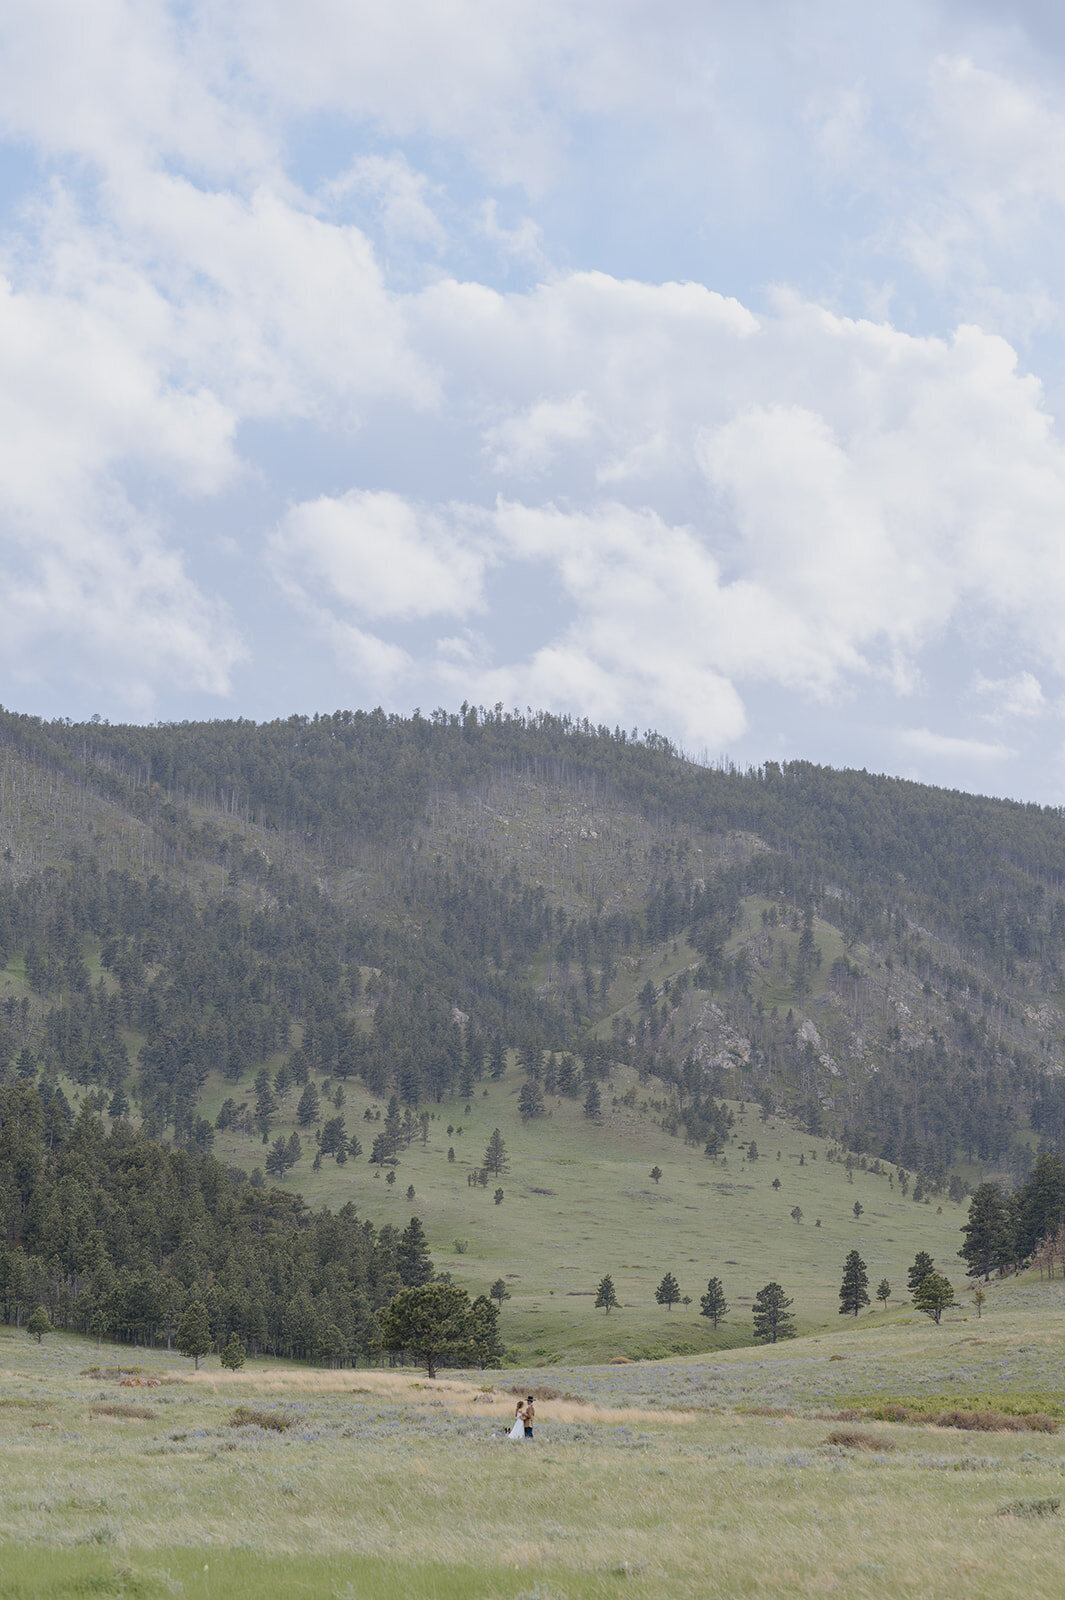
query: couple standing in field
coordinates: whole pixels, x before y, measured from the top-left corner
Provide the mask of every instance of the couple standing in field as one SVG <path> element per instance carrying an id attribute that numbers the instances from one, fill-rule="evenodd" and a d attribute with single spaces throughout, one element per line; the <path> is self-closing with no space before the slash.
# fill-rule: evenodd
<path id="1" fill-rule="evenodd" d="M 507 1437 L 512 1440 L 533 1440 L 533 1424 L 535 1413 L 533 1396 L 529 1395 L 525 1401 L 519 1400 L 516 1407 L 515 1422 Z"/>

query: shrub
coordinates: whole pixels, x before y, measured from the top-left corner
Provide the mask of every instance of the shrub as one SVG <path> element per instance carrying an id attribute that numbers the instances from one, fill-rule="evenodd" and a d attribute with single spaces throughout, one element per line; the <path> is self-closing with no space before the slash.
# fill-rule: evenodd
<path id="1" fill-rule="evenodd" d="M 1018 1516 L 1032 1518 L 1056 1514 L 1061 1504 L 1060 1497 L 1046 1497 L 1034 1499 L 1021 1499 L 1009 1502 L 997 1509 L 996 1516 Z"/>
<path id="2" fill-rule="evenodd" d="M 893 1442 L 878 1435 L 851 1429 L 837 1429 L 828 1435 L 825 1443 L 849 1449 L 872 1451 L 889 1451 L 895 1448 Z"/>
<path id="3" fill-rule="evenodd" d="M 290 1428 L 293 1422 L 292 1418 L 282 1413 L 267 1411 L 239 1405 L 234 1411 L 229 1422 L 230 1427 L 247 1427 L 256 1426 L 266 1430 L 282 1432 Z"/>

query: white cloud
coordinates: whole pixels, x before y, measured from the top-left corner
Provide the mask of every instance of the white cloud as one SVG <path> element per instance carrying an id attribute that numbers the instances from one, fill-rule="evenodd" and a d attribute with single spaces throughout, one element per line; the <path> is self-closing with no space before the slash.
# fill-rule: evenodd
<path id="1" fill-rule="evenodd" d="M 871 673 L 906 693 L 919 681 L 923 649 L 959 625 L 1020 631 L 1051 672 L 1065 672 L 1059 617 L 1065 604 L 1065 456 L 1033 380 L 1018 373 L 1013 350 L 1001 339 L 964 327 L 951 340 L 921 339 L 782 296 L 773 314 L 759 318 L 696 285 L 641 286 L 583 273 L 520 294 L 499 295 L 476 285 L 442 283 L 408 300 L 404 310 L 414 347 L 448 373 L 449 407 L 474 390 L 467 426 L 495 414 L 480 433 L 497 475 L 516 489 L 491 513 L 455 503 L 416 508 L 398 496 L 358 495 L 297 507 L 281 529 L 288 571 L 305 570 L 322 606 L 374 618 L 462 616 L 480 605 L 486 563 L 493 561 L 503 599 L 493 657 L 427 650 L 419 669 L 480 698 L 594 707 L 596 715 L 624 720 L 626 703 L 693 743 L 718 747 L 744 730 L 744 688 L 763 683 L 837 701 Z M 510 648 L 504 608 L 522 608 L 524 575 L 562 600 L 538 643 L 523 654 Z M 604 498 L 604 478 L 619 459 L 639 463 Z M 540 474 L 551 482 L 539 505 L 520 487 Z M 671 495 L 684 512 L 671 520 L 647 504 Z"/>
<path id="2" fill-rule="evenodd" d="M 477 530 L 478 514 L 471 508 L 451 508 L 451 515 L 415 507 L 393 493 L 353 491 L 339 498 L 324 497 L 292 507 L 274 534 L 270 547 L 274 567 L 286 586 L 307 594 L 319 590 L 363 618 L 405 620 L 443 615 L 462 616 L 481 607 L 486 554 Z"/>
<path id="3" fill-rule="evenodd" d="M 429 202 L 430 184 L 425 175 L 414 171 L 402 153 L 396 152 L 387 157 L 376 155 L 359 157 L 339 176 L 326 182 L 319 191 L 322 198 L 334 204 L 352 195 L 367 195 L 376 202 L 385 236 L 393 244 L 418 243 L 439 252 L 446 244 L 446 232 Z"/>
<path id="4" fill-rule="evenodd" d="M 974 690 L 989 703 L 988 718 L 994 722 L 1012 718 L 1030 719 L 1044 715 L 1050 708 L 1040 682 L 1032 673 L 1025 671 L 1004 678 L 992 679 L 978 673 L 974 682 Z"/>
<path id="5" fill-rule="evenodd" d="M 0 281 L 0 550 L 6 577 L 0 600 L 5 655 L 10 663 L 50 657 L 59 642 L 80 652 L 83 676 L 143 708 L 159 675 L 188 687 L 223 692 L 243 648 L 228 609 L 199 591 L 186 574 L 181 555 L 167 548 L 153 519 L 133 508 L 120 482 L 128 469 L 202 495 L 218 490 L 234 473 L 233 416 L 212 394 L 201 389 L 181 390 L 161 381 L 144 343 L 151 310 L 128 302 L 119 307 L 89 306 L 48 290 L 18 293 Z"/>
<path id="6" fill-rule="evenodd" d="M 683 0 L 665 11 L 646 0 L 455 0 L 454 5 L 220 0 L 214 5 L 16 0 L 0 18 L 0 126 L 49 170 L 4 243 L 7 284 L 0 301 L 0 537 L 6 552 L 8 637 L 31 659 L 49 627 L 61 629 L 86 671 L 149 694 L 153 681 L 225 690 L 241 648 L 235 619 L 194 581 L 179 548 L 199 497 L 246 491 L 229 534 L 278 518 L 247 487 L 291 505 L 270 540 L 271 566 L 303 621 L 353 671 L 400 694 L 425 683 L 673 727 L 690 742 L 720 745 L 743 731 L 750 685 L 768 685 L 843 705 L 865 678 L 912 690 L 936 641 L 965 637 L 992 716 L 1033 716 L 1058 705 L 1065 666 L 1065 455 L 1038 383 L 1020 373 L 1012 348 L 977 325 L 937 339 L 847 317 L 785 293 L 751 307 L 701 284 L 612 276 L 606 251 L 651 276 L 709 260 L 719 283 L 765 282 L 781 263 L 838 300 L 893 307 L 913 327 L 950 324 L 913 297 L 922 276 L 1019 335 L 1065 328 L 1056 285 L 1065 129 L 1054 75 L 1045 88 L 950 7 L 910 3 L 844 30 L 836 0 L 817 0 L 793 21 Z M 359 428 L 386 406 L 397 430 L 413 416 L 411 456 L 359 454 Z M 272 459 L 261 422 L 319 441 L 328 469 Z M 981 641 L 1023 638 L 1031 673 L 1009 675 Z M 543 277 L 532 291 L 499 294 L 477 279 L 517 271 Z M 605 270 L 563 271 L 567 258 Z"/>
<path id="7" fill-rule="evenodd" d="M 561 448 L 586 441 L 595 426 L 595 416 L 582 392 L 557 401 L 544 400 L 534 403 L 522 413 L 485 430 L 484 439 L 495 472 L 522 478 L 538 476 L 550 468 Z"/>
<path id="8" fill-rule="evenodd" d="M 1016 751 L 1006 745 L 950 735 L 936 733 L 925 728 L 903 730 L 899 736 L 900 742 L 915 753 L 937 760 L 983 763 L 1007 760 L 1016 755 Z"/>

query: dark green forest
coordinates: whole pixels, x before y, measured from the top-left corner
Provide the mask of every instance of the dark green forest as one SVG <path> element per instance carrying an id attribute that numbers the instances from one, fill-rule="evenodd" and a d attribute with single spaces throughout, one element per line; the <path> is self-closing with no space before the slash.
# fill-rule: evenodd
<path id="1" fill-rule="evenodd" d="M 1022 1181 L 1041 1142 L 1065 1149 L 1065 824 L 1061 812 L 798 762 L 744 771 L 689 762 L 663 738 L 551 717 L 466 708 L 404 718 L 378 711 L 146 727 L 52 722 L 0 712 L 0 966 L 10 978 L 0 1010 L 0 1067 L 9 1085 L 54 1099 L 59 1078 L 75 1083 L 115 1138 L 164 1138 L 193 1163 L 209 1158 L 215 1130 L 199 1110 L 206 1075 L 219 1070 L 235 1087 L 224 1114 L 251 1125 L 282 1175 L 287 1155 L 269 1145 L 277 1098 L 321 1071 L 395 1101 L 391 1132 L 363 1142 L 342 1116 L 317 1121 L 315 1160 L 386 1159 L 399 1116 L 412 1123 L 445 1096 L 466 1095 L 514 1049 L 530 1080 L 578 1096 L 622 1063 L 656 1086 L 664 1124 L 713 1153 L 728 1132 L 721 1097 L 751 1099 L 939 1185 L 966 1162 Z M 578 804 L 602 821 L 563 847 L 491 808 L 499 784 L 550 819 Z M 662 984 L 627 978 L 652 952 L 678 950 L 678 970 Z"/>
<path id="2" fill-rule="evenodd" d="M 16 1082 L 0 1088 L 0 1307 L 4 1320 L 20 1325 L 38 1305 L 48 1309 L 52 1325 L 134 1344 L 171 1344 L 184 1310 L 199 1299 L 207 1305 L 214 1340 L 220 1347 L 235 1332 L 247 1350 L 304 1359 L 365 1360 L 380 1347 L 376 1314 L 401 1287 L 428 1282 L 433 1268 L 418 1219 L 401 1232 L 360 1221 L 350 1204 L 336 1213 L 310 1211 L 296 1195 L 258 1185 L 207 1156 L 162 1145 L 118 1118 L 109 1130 L 85 1102 L 75 1117 L 61 1090 Z"/>

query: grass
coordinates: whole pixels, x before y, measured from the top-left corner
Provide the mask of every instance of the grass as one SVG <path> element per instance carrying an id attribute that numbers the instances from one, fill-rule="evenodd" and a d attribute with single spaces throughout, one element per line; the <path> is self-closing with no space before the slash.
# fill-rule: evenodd
<path id="1" fill-rule="evenodd" d="M 895 1306 L 905 1292 L 906 1272 L 918 1250 L 926 1250 L 957 1284 L 963 1207 L 949 1201 L 917 1205 L 881 1176 L 855 1171 L 850 1183 L 842 1164 L 828 1160 L 829 1143 L 735 1105 L 737 1124 L 724 1166 L 662 1130 L 652 1104 L 664 1091 L 654 1079 L 644 1085 L 622 1069 L 603 1091 L 603 1123 L 590 1123 L 579 1101 L 549 1098 L 549 1115 L 523 1125 L 516 1111 L 521 1075 L 512 1067 L 501 1082 L 478 1085 L 473 1098 L 435 1106 L 425 1147 L 419 1138 L 402 1154 L 394 1187 L 366 1159 L 379 1122 L 364 1122 L 366 1108 L 384 1109 L 357 1084 L 345 1085 L 345 1118 L 364 1146 L 364 1156 L 339 1168 L 330 1160 L 312 1172 L 313 1134 L 302 1133 L 305 1156 L 284 1182 L 314 1205 L 351 1202 L 374 1223 L 404 1224 L 416 1212 L 426 1227 L 437 1264 L 476 1294 L 502 1276 L 511 1292 L 500 1319 L 504 1340 L 519 1361 L 597 1361 L 617 1354 L 641 1358 L 695 1353 L 750 1340 L 750 1299 L 772 1277 L 793 1297 L 800 1327 L 838 1326 L 838 1291 L 845 1255 L 857 1247 L 868 1265 L 872 1291 L 883 1276 L 895 1287 Z M 504 1134 L 511 1162 L 501 1206 L 493 1204 L 494 1179 L 485 1191 L 467 1184 L 496 1125 Z M 215 1155 L 249 1169 L 266 1158 L 260 1140 L 228 1133 L 216 1136 Z M 717 1335 L 697 1308 L 709 1276 L 720 1276 L 733 1309 Z M 204 1110 L 210 1116 L 228 1094 L 239 1100 L 253 1092 L 248 1077 L 238 1087 L 214 1077 L 204 1088 Z M 667 1311 L 654 1301 L 654 1290 L 667 1267 L 693 1302 Z M 595 1286 L 609 1271 L 622 1305 L 608 1317 L 593 1308 Z M 299 1089 L 294 1088 L 270 1138 L 292 1130 Z M 741 1151 L 753 1137 L 761 1156 L 751 1164 Z M 796 1225 L 789 1213 L 798 1204 L 805 1220 Z M 648 1175 L 656 1164 L 664 1175 L 657 1185 Z"/>
<path id="2" fill-rule="evenodd" d="M 41 1347 L 10 1330 L 0 1334 L 0 1403 L 0 1447 L 0 1600 L 90 1596 L 391 1600 L 593 1600 L 700 1600 L 845 1593 L 867 1600 L 1005 1600 L 1014 1595 L 1049 1600 L 1065 1588 L 1061 1514 L 1065 1434 L 989 1432 L 840 1418 L 849 1399 L 880 1384 L 915 1401 L 946 1398 L 952 1386 L 974 1393 L 1031 1391 L 1038 1376 L 1049 1403 L 1065 1400 L 1065 1286 L 1021 1281 L 994 1285 L 982 1321 L 865 1323 L 766 1349 L 736 1350 L 675 1362 L 528 1375 L 566 1397 L 538 1401 L 536 1444 L 513 1447 L 501 1438 L 512 1408 L 513 1374 L 448 1374 L 434 1383 L 411 1370 L 335 1372 L 280 1365 L 227 1375 L 212 1361 L 198 1374 L 151 1351 L 138 1356 L 150 1375 L 165 1378 L 136 1417 L 106 1413 L 123 1404 L 117 1379 L 97 1375 L 130 1363 L 129 1350 L 100 1352 L 76 1338 L 49 1337 Z M 289 1428 L 230 1427 L 235 1403 L 291 1419 Z"/>

